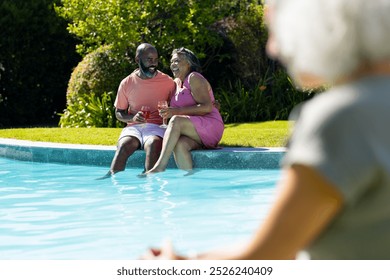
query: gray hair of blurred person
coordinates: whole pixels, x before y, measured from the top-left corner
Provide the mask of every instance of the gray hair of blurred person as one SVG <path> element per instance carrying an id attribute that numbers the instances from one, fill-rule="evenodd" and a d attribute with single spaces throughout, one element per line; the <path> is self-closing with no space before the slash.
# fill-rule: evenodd
<path id="1" fill-rule="evenodd" d="M 366 64 L 370 64 L 390 59 L 390 0 L 265 0 L 271 11 L 272 18 L 269 28 L 273 34 L 278 51 L 278 57 L 294 78 L 301 73 L 309 73 L 319 77 L 329 84 L 334 84 L 340 79 L 349 76 L 360 67 Z"/>
<path id="2" fill-rule="evenodd" d="M 201 72 L 201 66 L 199 60 L 195 54 L 190 50 L 183 47 L 175 49 L 172 52 L 172 57 L 174 54 L 183 55 L 190 65 L 191 71 Z"/>

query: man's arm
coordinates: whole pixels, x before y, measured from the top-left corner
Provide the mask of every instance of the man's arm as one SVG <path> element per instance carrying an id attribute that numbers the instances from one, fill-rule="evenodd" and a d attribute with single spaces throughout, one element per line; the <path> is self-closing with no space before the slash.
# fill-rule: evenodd
<path id="1" fill-rule="evenodd" d="M 142 112 L 137 112 L 135 115 L 127 112 L 127 110 L 119 109 L 116 108 L 115 111 L 116 118 L 120 121 L 126 123 L 143 123 L 146 121 L 143 115 L 142 116 Z"/>
<path id="2" fill-rule="evenodd" d="M 125 123 L 134 122 L 134 116 L 136 115 L 130 114 L 129 114 L 127 110 L 119 109 L 116 108 L 115 111 L 115 115 L 118 120 Z"/>

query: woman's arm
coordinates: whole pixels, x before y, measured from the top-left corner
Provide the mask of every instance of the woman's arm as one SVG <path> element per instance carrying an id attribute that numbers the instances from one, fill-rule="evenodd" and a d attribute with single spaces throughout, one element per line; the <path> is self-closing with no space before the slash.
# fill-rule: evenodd
<path id="1" fill-rule="evenodd" d="M 311 167 L 300 165 L 295 165 L 285 171 L 283 180 L 280 183 L 279 195 L 268 216 L 246 247 L 232 255 L 228 258 L 239 259 L 294 259 L 299 251 L 303 249 L 316 239 L 325 229 L 341 210 L 343 205 L 343 199 L 341 193 L 317 171 Z M 211 253 L 199 257 L 201 258 L 216 258 L 215 254 Z"/>

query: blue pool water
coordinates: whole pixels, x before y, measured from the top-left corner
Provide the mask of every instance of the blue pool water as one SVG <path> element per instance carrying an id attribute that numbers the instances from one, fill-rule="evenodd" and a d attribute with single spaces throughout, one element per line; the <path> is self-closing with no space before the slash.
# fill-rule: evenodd
<path id="1" fill-rule="evenodd" d="M 76 260 L 93 259 L 135 259 L 150 246 L 159 246 L 166 237 L 171 239 L 177 251 L 184 254 L 221 247 L 245 240 L 252 234 L 266 214 L 274 198 L 275 184 L 280 175 L 280 170 L 213 170 L 203 169 L 190 176 L 185 176 L 184 172 L 174 169 L 145 178 L 137 178 L 142 169 L 128 169 L 112 178 L 104 180 L 94 180 L 108 172 L 106 167 L 68 165 L 45 163 L 34 163 L 0 158 L 0 259 L 72 259 Z"/>

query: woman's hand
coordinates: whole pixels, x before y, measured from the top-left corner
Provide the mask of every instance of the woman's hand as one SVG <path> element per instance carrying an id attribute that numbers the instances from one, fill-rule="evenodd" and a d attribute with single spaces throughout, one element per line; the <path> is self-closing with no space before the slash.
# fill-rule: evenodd
<path id="1" fill-rule="evenodd" d="M 182 256 L 175 254 L 172 244 L 170 241 L 165 241 L 162 247 L 158 249 L 159 248 L 150 248 L 145 254 L 140 257 L 141 260 L 185 260 L 186 258 Z"/>
<path id="2" fill-rule="evenodd" d="M 159 115 L 163 118 L 167 118 L 165 119 L 171 118 L 174 114 L 175 108 L 168 107 L 168 108 L 159 109 Z"/>

